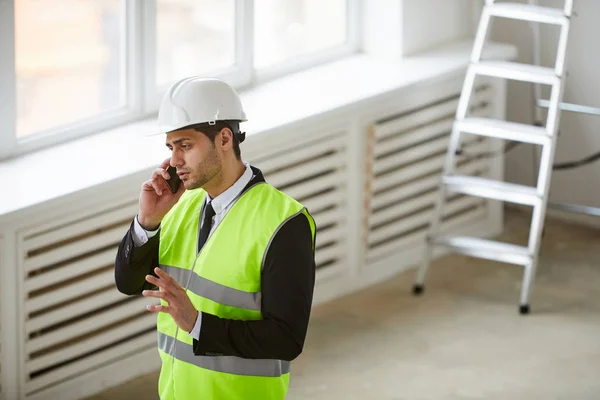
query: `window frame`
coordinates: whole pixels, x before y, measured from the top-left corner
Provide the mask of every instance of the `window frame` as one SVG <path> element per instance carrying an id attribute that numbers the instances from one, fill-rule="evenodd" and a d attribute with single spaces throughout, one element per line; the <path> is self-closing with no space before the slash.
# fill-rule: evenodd
<path id="1" fill-rule="evenodd" d="M 235 20 L 236 31 L 235 36 L 235 61 L 233 66 L 226 69 L 214 72 L 214 76 L 227 82 L 236 88 L 245 87 L 252 79 L 252 54 L 253 18 L 254 0 L 234 0 Z M 148 39 L 144 41 L 145 64 L 147 67 L 143 74 L 144 95 L 144 108 L 149 116 L 157 113 L 163 96 L 169 85 L 156 86 L 156 79 L 156 43 L 153 39 L 156 35 L 156 0 L 149 0 L 144 3 L 143 17 L 145 30 L 142 35 Z"/>
<path id="2" fill-rule="evenodd" d="M 16 131 L 16 80 L 15 57 L 15 21 L 14 17 L 15 9 L 13 1 L 0 1 L 0 54 L 4 54 L 0 61 L 0 91 L 6 95 L 0 98 L 0 160 L 12 155 L 17 146 Z"/>
<path id="3" fill-rule="evenodd" d="M 255 85 L 267 82 L 271 80 L 325 63 L 356 53 L 359 49 L 360 27 L 360 0 L 346 0 L 346 41 L 342 44 L 291 58 L 271 67 L 255 69 L 253 65 L 251 65 L 254 72 L 254 79 L 252 83 Z M 249 45 L 253 46 L 253 42 Z"/>
<path id="4" fill-rule="evenodd" d="M 140 23 L 139 15 L 143 6 L 143 0 L 121 0 L 124 14 L 123 23 L 124 45 L 121 50 L 122 59 L 125 70 L 123 74 L 125 95 L 125 104 L 119 108 L 102 112 L 97 115 L 38 132 L 31 136 L 19 139 L 16 137 L 17 131 L 17 112 L 15 26 L 15 0 L 0 1 L 0 5 L 8 5 L 8 12 L 1 11 L 0 24 L 10 26 L 9 34 L 0 36 L 0 47 L 9 48 L 8 57 L 0 61 L 0 79 L 4 78 L 12 82 L 4 82 L 10 88 L 9 103 L 9 111 L 5 114 L 0 113 L 0 121 L 3 125 L 8 124 L 9 128 L 0 131 L 0 142 L 10 144 L 6 146 L 0 146 L 0 160 L 17 156 L 63 143 L 113 128 L 138 120 L 142 115 L 141 93 L 139 80 L 134 78 L 141 72 L 141 52 L 138 44 L 141 39 L 138 34 Z"/>
<path id="5" fill-rule="evenodd" d="M 156 25 L 156 0 L 122 0 L 124 29 L 124 45 L 122 49 L 123 73 L 126 104 L 118 109 L 106 111 L 94 116 L 46 130 L 17 140 L 17 106 L 15 50 L 15 0 L 0 0 L 0 54 L 4 54 L 0 62 L 0 89 L 4 95 L 0 104 L 0 162 L 18 156 L 112 129 L 156 115 L 167 86 L 157 87 L 155 83 L 156 67 L 154 63 L 156 51 L 155 33 Z M 306 69 L 356 53 L 359 49 L 360 27 L 360 0 L 346 0 L 346 43 L 293 58 L 269 68 L 255 69 L 253 64 L 254 30 L 254 0 L 235 0 L 235 65 L 227 70 L 215 71 L 213 76 L 225 80 L 239 91 L 286 75 Z"/>

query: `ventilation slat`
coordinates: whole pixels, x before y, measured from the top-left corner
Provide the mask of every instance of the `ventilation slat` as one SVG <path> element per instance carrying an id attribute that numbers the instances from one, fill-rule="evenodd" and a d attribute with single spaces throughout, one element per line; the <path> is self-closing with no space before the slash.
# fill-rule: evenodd
<path id="1" fill-rule="evenodd" d="M 60 349 L 59 351 L 51 353 L 29 361 L 26 366 L 27 374 L 34 372 L 39 371 L 73 358 L 80 356 L 92 351 L 106 346 L 130 336 L 135 332 L 143 331 L 151 328 L 156 325 L 156 315 L 149 313 L 136 319 L 120 325 L 99 335 L 78 342 L 67 348 Z"/>
<path id="2" fill-rule="evenodd" d="M 424 206 L 428 206 L 434 203 L 438 196 L 438 191 L 434 191 L 400 203 L 396 206 L 392 206 L 383 210 L 376 212 L 369 220 L 369 225 L 372 229 L 375 225 L 379 225 L 388 221 L 396 219 L 400 216 L 414 212 Z"/>
<path id="3" fill-rule="evenodd" d="M 454 119 L 459 100 L 457 93 L 457 97 L 447 101 L 427 107 L 415 112 L 394 119 L 386 122 L 377 124 L 375 135 L 377 140 L 383 139 L 398 132 L 404 131 L 416 127 L 429 124 L 438 119 L 449 117 Z M 472 99 L 472 108 L 481 108 L 480 103 L 488 103 L 492 101 L 493 92 L 490 88 L 476 91 Z"/>
<path id="4" fill-rule="evenodd" d="M 304 162 L 307 159 L 318 157 L 334 150 L 342 149 L 343 143 L 343 135 L 338 136 L 334 136 L 320 140 L 315 143 L 296 149 L 290 150 L 286 150 L 284 154 L 259 160 L 255 163 L 266 175 L 270 175 L 274 171 L 288 167 L 295 164 Z M 268 178 L 267 181 L 271 182 Z"/>
<path id="5" fill-rule="evenodd" d="M 313 216 L 318 231 L 323 227 L 332 224 L 337 223 L 337 224 L 341 223 L 342 219 L 342 214 L 341 209 L 337 208 L 333 209 L 319 213 Z"/>
<path id="6" fill-rule="evenodd" d="M 333 191 L 306 199 L 303 202 L 303 204 L 307 209 L 311 215 L 313 215 L 321 211 L 325 208 L 336 206 L 341 206 L 343 199 L 343 194 L 338 190 L 333 190 Z"/>
<path id="7" fill-rule="evenodd" d="M 347 264 L 343 259 L 334 262 L 328 265 L 324 268 L 316 269 L 316 275 L 315 279 L 317 283 L 331 279 L 344 272 L 345 269 L 347 269 Z"/>
<path id="8" fill-rule="evenodd" d="M 406 166 L 382 176 L 375 178 L 373 184 L 373 191 L 376 192 L 395 186 L 423 175 L 428 175 L 435 172 L 441 171 L 445 158 L 445 153 L 425 161 Z M 465 146 L 464 149 L 474 153 L 482 152 L 487 150 L 488 146 L 488 142 L 479 142 L 470 146 Z M 462 155 L 461 157 L 457 157 L 457 161 L 460 162 L 467 159 Z"/>
<path id="9" fill-rule="evenodd" d="M 143 350 L 157 346 L 157 335 L 155 331 L 151 331 L 143 334 L 135 338 L 114 346 L 108 349 L 69 364 L 35 378 L 31 381 L 27 383 L 27 392 L 32 393 L 52 384 L 74 376 L 78 376 L 87 371 L 102 365 L 112 360 L 123 359 L 132 354 L 138 353 Z"/>
<path id="10" fill-rule="evenodd" d="M 428 192 L 405 201 L 400 201 L 398 204 L 390 206 L 382 210 L 375 211 L 369 220 L 369 225 L 371 228 L 377 225 L 383 224 L 387 221 L 395 219 L 402 215 L 408 214 L 426 206 L 435 204 L 439 196 L 439 191 L 437 187 L 433 187 L 431 191 Z M 448 201 L 448 195 L 445 200 Z"/>
<path id="11" fill-rule="evenodd" d="M 144 311 L 147 304 L 159 303 L 153 299 L 142 297 L 92 315 L 91 317 L 85 319 L 69 325 L 65 327 L 29 340 L 26 344 L 26 352 L 32 353 L 66 341 L 81 335 L 96 331 L 104 326 L 109 325 Z"/>
<path id="12" fill-rule="evenodd" d="M 446 151 L 448 147 L 448 140 L 447 136 L 445 136 L 418 147 L 414 147 L 397 154 L 393 154 L 383 159 L 377 160 L 376 161 L 373 168 L 373 172 L 377 175 L 381 174 L 381 173 L 396 167 L 401 163 L 406 164 Z"/>
<path id="13" fill-rule="evenodd" d="M 435 174 L 410 183 L 393 188 L 388 191 L 380 193 L 374 196 L 371 202 L 371 206 L 374 210 L 386 205 L 398 202 L 400 199 L 408 197 L 432 188 L 438 188 L 441 180 L 441 174 Z M 471 175 L 486 168 L 489 163 L 485 160 L 479 160 L 459 166 L 456 170 L 460 175 Z"/>
<path id="14" fill-rule="evenodd" d="M 375 131 L 375 136 L 378 141 L 406 130 L 421 126 L 430 124 L 434 120 L 441 118 L 445 118 L 449 117 L 454 118 L 458 104 L 458 98 L 433 106 L 428 107 L 421 110 L 396 119 L 391 120 L 384 123 L 377 124 Z"/>
<path id="15" fill-rule="evenodd" d="M 333 241 L 340 241 L 345 231 L 345 226 L 341 224 L 332 227 L 327 229 L 323 231 L 318 231 L 316 238 L 316 249 L 323 245 L 325 245 Z"/>
<path id="16" fill-rule="evenodd" d="M 26 312 L 33 312 L 86 294 L 107 286 L 114 285 L 114 270 L 110 269 L 106 271 L 89 277 L 73 283 L 61 288 L 58 288 L 49 292 L 25 301 L 25 306 Z"/>
<path id="17" fill-rule="evenodd" d="M 69 303 L 55 310 L 49 311 L 28 320 L 25 325 L 27 335 L 35 331 L 56 323 L 60 323 L 64 321 L 110 305 L 124 299 L 126 296 L 116 290 L 111 286 L 100 292 L 91 296 L 78 301 Z"/>
<path id="18" fill-rule="evenodd" d="M 112 245 L 118 244 L 124 236 L 128 227 L 119 226 L 114 228 L 82 240 L 62 246 L 61 247 L 24 260 L 24 267 L 26 274 L 38 269 L 73 258 L 98 249 Z"/>
<path id="19" fill-rule="evenodd" d="M 396 223 L 384 226 L 371 232 L 369 236 L 369 244 L 374 244 L 415 228 L 423 224 L 428 224 L 432 218 L 433 207 L 430 209 L 422 212 L 413 216 L 407 217 L 400 220 Z M 474 197 L 462 197 L 454 201 L 448 202 L 444 208 L 444 216 L 463 210 L 470 208 L 474 208 L 483 203 L 482 199 Z"/>
<path id="20" fill-rule="evenodd" d="M 335 154 L 316 160 L 309 160 L 304 164 L 293 168 L 270 174 L 266 178 L 267 182 L 277 188 L 290 184 L 292 182 L 300 181 L 309 177 L 329 170 L 336 169 L 342 166 L 345 158 L 344 153 L 335 153 Z"/>
<path id="21" fill-rule="evenodd" d="M 286 188 L 283 192 L 296 199 L 306 198 L 329 188 L 335 188 L 341 183 L 344 178 L 345 171 L 341 169 L 337 171 L 314 179 L 309 181 Z"/>
<path id="22" fill-rule="evenodd" d="M 325 262 L 338 259 L 342 253 L 342 246 L 339 244 L 335 244 L 325 248 L 319 249 L 315 252 L 315 259 L 317 267 Z"/>
<path id="23" fill-rule="evenodd" d="M 426 228 L 419 231 L 385 243 L 369 249 L 367 259 L 369 263 L 382 257 L 393 253 L 397 253 L 407 248 L 414 249 L 417 245 L 425 246 L 425 239 L 427 232 Z M 487 210 L 483 207 L 479 207 L 475 209 L 446 220 L 441 226 L 441 231 L 452 231 L 458 228 L 463 228 L 480 221 L 487 215 Z"/>
<path id="24" fill-rule="evenodd" d="M 136 203 L 124 206 L 118 209 L 85 219 L 84 221 L 73 223 L 61 228 L 53 229 L 49 232 L 24 240 L 23 247 L 26 252 L 35 249 L 46 246 L 50 243 L 55 243 L 93 231 L 102 228 L 108 224 L 112 224 L 116 222 L 134 218 L 138 211 L 139 206 L 137 202 Z"/>
<path id="25" fill-rule="evenodd" d="M 400 134 L 396 137 L 376 144 L 374 153 L 377 158 L 383 154 L 393 152 L 409 146 L 417 145 L 427 140 L 432 139 L 443 134 L 449 133 L 452 128 L 454 119 L 450 118 L 442 120 L 412 131 Z M 449 141 L 449 136 L 445 134 L 446 141 Z"/>
<path id="26" fill-rule="evenodd" d="M 103 252 L 52 271 L 30 278 L 25 281 L 25 289 L 28 293 L 42 288 L 50 286 L 75 277 L 80 274 L 95 270 L 97 269 L 114 263 L 118 247 L 114 247 Z"/>

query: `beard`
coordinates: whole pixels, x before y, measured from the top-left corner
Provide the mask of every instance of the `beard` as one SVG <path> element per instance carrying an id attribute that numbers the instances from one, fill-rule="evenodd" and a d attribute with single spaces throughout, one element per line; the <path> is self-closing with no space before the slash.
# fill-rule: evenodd
<path id="1" fill-rule="evenodd" d="M 195 167 L 189 174 L 191 179 L 189 180 L 187 189 L 189 190 L 201 188 L 221 173 L 222 169 L 221 162 L 213 146 L 205 158 L 198 164 Z"/>

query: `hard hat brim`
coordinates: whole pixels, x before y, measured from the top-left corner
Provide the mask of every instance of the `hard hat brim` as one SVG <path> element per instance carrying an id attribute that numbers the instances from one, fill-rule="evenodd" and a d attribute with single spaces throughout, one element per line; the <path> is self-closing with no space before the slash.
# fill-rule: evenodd
<path id="1" fill-rule="evenodd" d="M 167 134 L 167 133 L 181 129 L 190 125 L 186 124 L 185 124 L 180 126 L 179 125 L 175 126 L 161 126 L 157 127 L 157 130 L 151 133 L 145 135 L 143 136 L 150 137 L 151 137 L 163 134 Z M 240 123 L 245 122 L 248 120 L 246 119 L 242 119 L 244 120 L 239 120 Z"/>
<path id="2" fill-rule="evenodd" d="M 185 126 L 174 126 L 170 127 L 162 126 L 158 126 L 156 130 L 150 133 L 145 135 L 145 136 L 150 137 L 168 133 L 182 128 Z"/>

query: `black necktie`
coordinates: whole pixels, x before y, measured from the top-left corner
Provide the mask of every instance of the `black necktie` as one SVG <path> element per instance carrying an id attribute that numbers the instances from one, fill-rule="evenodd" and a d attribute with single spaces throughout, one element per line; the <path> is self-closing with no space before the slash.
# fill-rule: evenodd
<path id="1" fill-rule="evenodd" d="M 215 214 L 214 210 L 210 201 L 205 207 L 204 216 L 199 234 L 198 243 L 198 253 L 202 249 L 209 235 L 211 229 L 212 223 L 212 219 Z"/>

